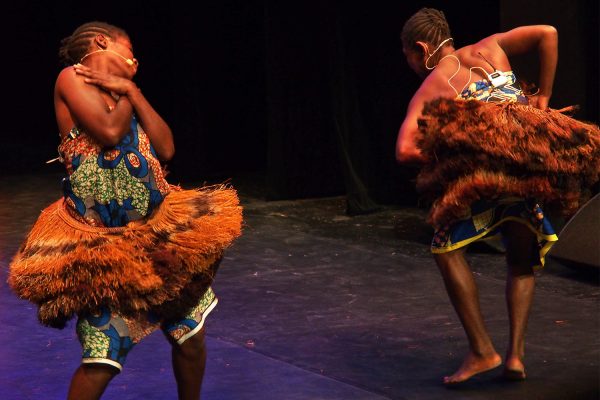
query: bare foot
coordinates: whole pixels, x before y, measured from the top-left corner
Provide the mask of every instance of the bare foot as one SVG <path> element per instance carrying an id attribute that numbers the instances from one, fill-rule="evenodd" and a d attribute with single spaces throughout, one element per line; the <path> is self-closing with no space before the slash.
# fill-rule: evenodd
<path id="1" fill-rule="evenodd" d="M 518 357 L 514 356 L 509 356 L 506 360 L 503 375 L 506 379 L 513 380 L 524 380 L 526 377 L 525 368 L 523 363 Z"/>
<path id="2" fill-rule="evenodd" d="M 448 385 L 456 384 L 467 380 L 477 374 L 488 371 L 499 366 L 502 362 L 500 355 L 494 352 L 489 355 L 483 356 L 477 355 L 471 352 L 469 352 L 459 369 L 452 375 L 444 377 L 443 382 Z"/>

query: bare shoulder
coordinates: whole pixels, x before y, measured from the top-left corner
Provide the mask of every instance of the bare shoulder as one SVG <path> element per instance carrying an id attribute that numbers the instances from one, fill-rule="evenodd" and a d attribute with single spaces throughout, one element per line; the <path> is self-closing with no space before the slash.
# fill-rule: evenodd
<path id="1" fill-rule="evenodd" d="M 68 67 L 63 68 L 58 75 L 57 80 L 57 82 L 63 82 L 67 80 L 73 79 L 76 75 L 76 74 L 73 67 L 72 66 L 68 66 Z"/>
<path id="2" fill-rule="evenodd" d="M 497 36 L 500 34 L 493 34 L 482 39 L 477 42 L 463 47 L 457 50 L 456 53 L 459 57 L 462 60 L 469 64 L 470 59 L 479 57 L 477 53 L 484 51 L 489 54 L 489 52 L 494 53 L 501 50 L 498 41 L 499 37 Z"/>
<path id="3" fill-rule="evenodd" d="M 498 34 L 494 34 L 484 38 L 473 44 L 464 47 L 456 51 L 466 71 L 471 68 L 484 67 L 487 69 L 492 65 L 498 69 L 506 71 L 511 69 L 510 63 L 506 53 L 503 48 L 499 45 L 498 38 Z"/>
<path id="4" fill-rule="evenodd" d="M 61 70 L 57 77 L 55 85 L 55 91 L 60 93 L 64 90 L 67 90 L 75 85 L 82 85 L 83 81 L 75 72 L 73 67 L 69 66 Z"/>
<path id="5" fill-rule="evenodd" d="M 437 81 L 441 79 L 446 80 L 449 78 L 457 71 L 461 64 L 460 60 L 462 56 L 462 52 L 468 49 L 463 47 L 453 53 L 446 56 L 440 60 L 436 68 L 430 76 L 432 76 L 432 80 Z"/>
<path id="6" fill-rule="evenodd" d="M 415 94 L 415 97 L 422 101 L 426 101 L 441 97 L 454 98 L 456 94 L 448 83 L 448 81 L 457 70 L 458 64 L 452 57 L 449 57 L 439 64 L 434 71 L 431 72 L 423 82 Z"/>

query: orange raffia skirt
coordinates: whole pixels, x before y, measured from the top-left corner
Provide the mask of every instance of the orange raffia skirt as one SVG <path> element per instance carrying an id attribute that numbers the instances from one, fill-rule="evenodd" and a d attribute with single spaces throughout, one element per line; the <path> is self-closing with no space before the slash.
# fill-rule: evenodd
<path id="1" fill-rule="evenodd" d="M 427 220 L 435 227 L 452 224 L 468 215 L 470 204 L 480 200 L 507 197 L 533 198 L 547 207 L 567 215 L 572 215 L 590 198 L 599 182 L 600 170 L 600 129 L 595 125 L 579 121 L 556 110 L 543 111 L 530 106 L 517 103 L 490 103 L 474 100 L 455 100 L 441 98 L 425 104 L 419 124 L 418 147 L 429 162 L 421 171 L 417 179 L 417 189 L 433 203 Z"/>
<path id="2" fill-rule="evenodd" d="M 167 195 L 158 209 L 147 219 L 131 222 L 127 226 L 114 228 L 98 228 L 83 223 L 73 217 L 62 199 L 44 209 L 10 265 L 8 282 L 17 295 L 38 305 L 40 322 L 48 326 L 61 327 L 75 315 L 92 311 L 107 305 L 122 315 L 133 316 L 149 311 L 166 320 L 180 318 L 197 303 L 212 282 L 225 249 L 241 234 L 242 211 L 235 189 L 219 185 L 193 190 L 174 190 Z"/>

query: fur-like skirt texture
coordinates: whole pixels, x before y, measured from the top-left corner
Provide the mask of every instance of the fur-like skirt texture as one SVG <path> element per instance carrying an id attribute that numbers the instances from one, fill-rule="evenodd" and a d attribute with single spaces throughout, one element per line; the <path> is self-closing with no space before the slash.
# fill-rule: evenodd
<path id="1" fill-rule="evenodd" d="M 470 204 L 479 199 L 490 199 L 506 196 L 531 197 L 553 210 L 559 210 L 566 215 L 571 215 L 591 197 L 593 188 L 598 184 L 600 171 L 600 129 L 595 125 L 582 122 L 555 110 L 544 111 L 533 107 L 516 103 L 489 103 L 473 100 L 457 100 L 440 98 L 427 103 L 418 122 L 419 126 L 417 145 L 429 162 L 421 171 L 417 179 L 417 190 L 425 195 L 433 204 L 427 221 L 436 227 L 451 223 L 468 216 Z"/>
<path id="2" fill-rule="evenodd" d="M 193 190 L 175 190 L 168 194 L 161 205 L 148 219 L 132 222 L 125 227 L 113 228 L 91 227 L 73 218 L 62 199 L 44 209 L 10 266 L 8 282 L 17 295 L 39 305 L 39 320 L 46 325 L 61 328 L 76 314 L 91 312 L 105 305 L 125 316 L 135 316 L 151 311 L 164 320 L 179 319 L 198 302 L 213 280 L 224 250 L 241 234 L 242 210 L 235 190 L 225 186 L 214 186 Z"/>

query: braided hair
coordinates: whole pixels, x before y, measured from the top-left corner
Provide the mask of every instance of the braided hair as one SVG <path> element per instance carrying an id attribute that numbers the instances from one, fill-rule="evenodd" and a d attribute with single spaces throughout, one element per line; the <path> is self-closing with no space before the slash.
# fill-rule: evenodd
<path id="1" fill-rule="evenodd" d="M 432 51 L 444 40 L 451 37 L 450 29 L 443 12 L 432 8 L 422 8 L 407 20 L 403 27 L 401 35 L 402 44 L 406 49 L 419 50 L 419 47 L 416 42 L 422 41 L 434 47 L 429 49 Z"/>
<path id="2" fill-rule="evenodd" d="M 61 40 L 61 46 L 59 50 L 59 57 L 61 62 L 65 65 L 71 65 L 80 61 L 83 56 L 88 52 L 90 45 L 95 37 L 99 34 L 104 35 L 114 40 L 118 37 L 123 37 L 128 38 L 127 32 L 120 28 L 105 22 L 93 21 L 84 24 L 80 26 L 69 36 Z"/>

